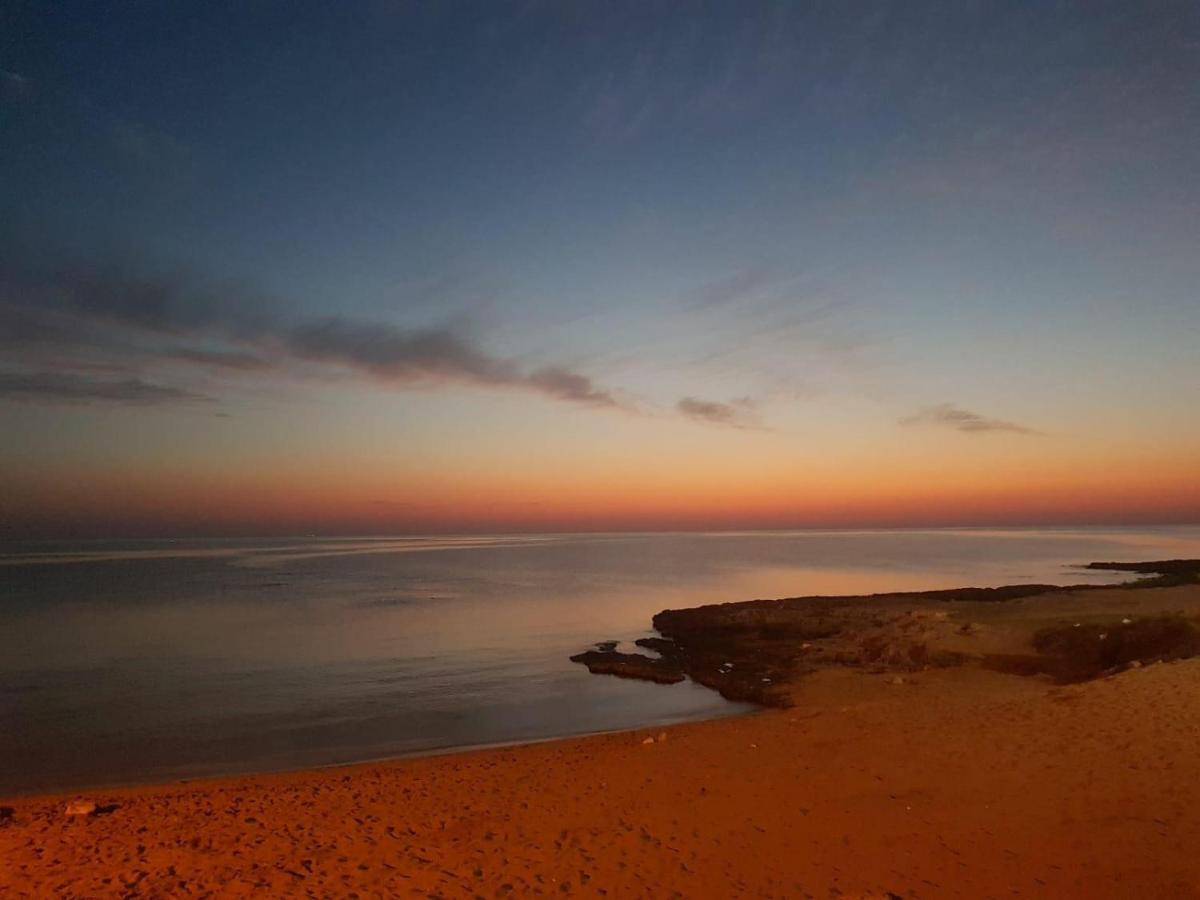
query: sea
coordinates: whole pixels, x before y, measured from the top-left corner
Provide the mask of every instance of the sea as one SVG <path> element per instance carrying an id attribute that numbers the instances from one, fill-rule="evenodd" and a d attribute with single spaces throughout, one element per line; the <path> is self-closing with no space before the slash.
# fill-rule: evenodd
<path id="1" fill-rule="evenodd" d="M 6 543 L 0 546 L 0 796 L 331 765 L 743 714 L 751 710 L 688 681 L 671 687 L 590 674 L 567 657 L 606 639 L 628 642 L 651 633 L 651 617 L 659 610 L 746 599 L 1029 583 L 1092 584 L 1122 581 L 1130 576 L 1079 568 L 1089 561 L 1200 557 L 1200 526 L 1154 528 L 980 529 L 493 535 Z"/>

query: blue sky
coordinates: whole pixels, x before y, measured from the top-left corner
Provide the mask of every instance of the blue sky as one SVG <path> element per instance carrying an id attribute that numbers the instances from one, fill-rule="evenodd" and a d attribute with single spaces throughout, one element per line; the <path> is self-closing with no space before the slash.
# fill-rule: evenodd
<path id="1" fill-rule="evenodd" d="M 686 420 L 697 443 L 724 447 L 722 428 L 818 443 L 831 454 L 869 434 L 915 454 L 905 422 L 927 423 L 955 463 L 969 467 L 983 440 L 1017 442 L 1008 459 L 1100 459 L 1113 448 L 1190 451 L 1200 438 L 1180 387 L 1198 378 L 1200 199 L 1200 10 L 1193 3 L 379 3 L 16 3 L 4 13 L 0 54 L 0 306 L 11 335 L 0 347 L 0 415 L 24 434 L 14 462 L 49 456 L 78 467 L 102 422 L 131 411 L 153 432 L 179 416 L 297 420 L 311 432 L 355 409 L 361 421 L 395 409 L 410 439 L 436 447 L 439 423 L 477 414 L 475 390 L 521 405 L 503 418 L 557 441 L 553 415 L 599 414 L 606 439 L 659 452 L 674 444 L 639 420 Z M 266 438 L 247 425 L 231 443 L 253 459 Z M 1144 443 L 1104 430 L 1115 405 Z M 964 429 L 950 410 L 1021 429 Z"/>

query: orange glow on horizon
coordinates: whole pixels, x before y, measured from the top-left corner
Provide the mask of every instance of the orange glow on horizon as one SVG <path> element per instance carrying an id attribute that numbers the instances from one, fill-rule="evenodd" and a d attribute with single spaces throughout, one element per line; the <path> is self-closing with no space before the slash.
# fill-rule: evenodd
<path id="1" fill-rule="evenodd" d="M 1184 464 L 1124 465 L 1121 479 L 1112 478 L 1113 466 L 1042 465 L 1033 470 L 980 472 L 943 465 L 940 475 L 931 461 L 871 471 L 868 477 L 830 465 L 789 472 L 786 466 L 711 471 L 680 466 L 657 471 L 525 472 L 455 474 L 428 470 L 412 476 L 377 465 L 348 471 L 281 469 L 271 473 L 167 469 L 148 471 L 45 472 L 3 487 L 7 500 L 2 533 L 9 538 L 58 532 L 113 536 L 163 534 L 357 533 L 483 531 L 558 531 L 753 528 L 1189 522 L 1200 521 L 1200 485 Z"/>

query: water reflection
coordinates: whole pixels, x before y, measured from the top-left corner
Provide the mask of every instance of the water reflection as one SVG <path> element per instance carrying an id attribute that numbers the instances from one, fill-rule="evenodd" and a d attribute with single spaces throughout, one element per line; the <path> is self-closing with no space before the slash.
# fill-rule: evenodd
<path id="1" fill-rule="evenodd" d="M 597 640 L 638 637 L 659 609 L 758 597 L 910 590 L 1037 581 L 1056 583 L 1119 581 L 1121 574 L 1079 571 L 1073 565 L 1095 559 L 1200 556 L 1200 529 L 852 532 L 454 537 L 8 546 L 0 554 L 0 628 L 7 638 L 0 672 L 0 792 L 348 761 L 434 748 L 535 738 L 736 712 L 712 693 L 688 683 L 668 688 L 589 676 L 566 657 Z"/>

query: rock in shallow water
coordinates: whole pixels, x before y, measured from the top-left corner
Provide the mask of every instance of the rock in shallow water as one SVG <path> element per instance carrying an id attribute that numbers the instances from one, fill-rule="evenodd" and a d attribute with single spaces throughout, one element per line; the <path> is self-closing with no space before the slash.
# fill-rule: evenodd
<path id="1" fill-rule="evenodd" d="M 686 680 L 682 669 L 675 660 L 664 658 L 653 658 L 640 654 L 630 654 L 618 652 L 614 650 L 591 650 L 570 657 L 571 661 L 585 665 L 593 674 L 609 674 L 621 677 L 651 681 L 662 684 L 672 684 Z"/>

